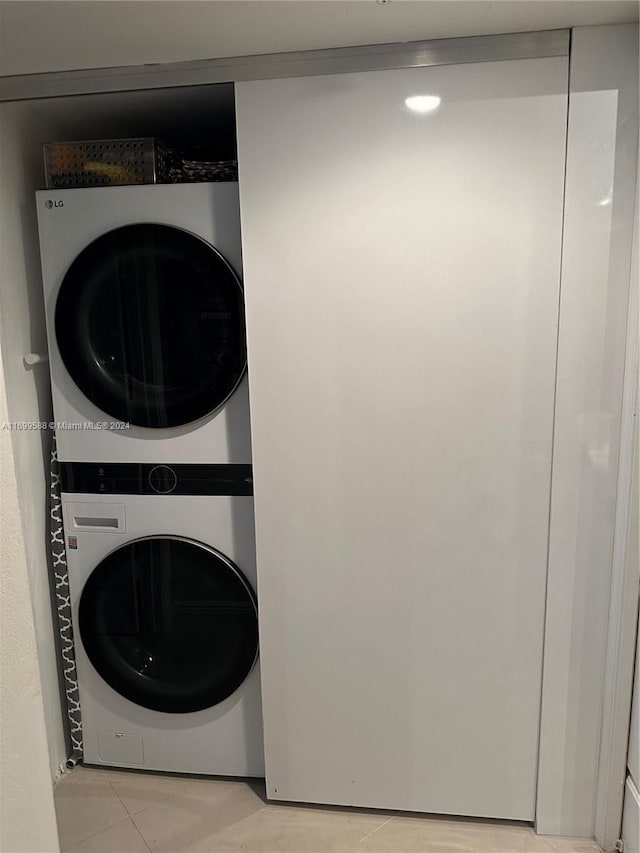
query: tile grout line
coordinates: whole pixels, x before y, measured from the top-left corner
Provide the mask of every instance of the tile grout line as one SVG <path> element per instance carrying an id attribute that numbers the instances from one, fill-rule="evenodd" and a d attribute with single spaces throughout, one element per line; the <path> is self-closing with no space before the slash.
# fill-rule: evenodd
<path id="1" fill-rule="evenodd" d="M 133 817 L 121 796 L 119 794 L 112 781 L 107 778 L 106 781 L 109 786 L 125 810 L 130 820 Z"/>
<path id="2" fill-rule="evenodd" d="M 120 801 L 127 812 L 130 819 L 135 823 L 134 818 L 139 814 L 141 814 L 154 807 L 158 803 L 152 803 L 146 806 L 135 813 L 131 813 L 129 809 L 123 799 L 119 794 L 112 781 L 107 780 L 112 789 Z M 177 794 L 171 794 L 167 799 L 172 799 Z"/>
<path id="3" fill-rule="evenodd" d="M 104 828 L 83 838 L 64 848 L 61 848 L 61 853 L 65 853 L 72 848 L 89 840 L 95 837 L 106 830 L 123 822 L 131 817 L 126 807 L 108 779 L 105 780 L 125 810 L 126 816 Z M 64 776 L 59 780 L 58 785 L 64 780 Z M 59 827 L 58 829 L 58 838 L 60 834 Z M 70 773 L 67 778 L 70 779 Z M 54 806 L 55 804 L 55 795 L 54 797 Z M 56 823 L 57 821 L 57 813 L 56 815 Z"/>
<path id="4" fill-rule="evenodd" d="M 360 839 L 359 844 L 370 837 L 380 829 L 393 820 L 395 816 L 391 816 L 385 821 L 370 832 L 362 838 Z"/>
<path id="5" fill-rule="evenodd" d="M 153 853 L 150 847 L 136 823 L 131 817 L 130 820 L 133 825 L 137 834 L 139 835 L 149 853 Z"/>
<path id="6" fill-rule="evenodd" d="M 98 836 L 102 833 L 111 829 L 127 820 L 131 820 L 130 816 L 127 813 L 127 816 L 107 826 L 102 829 L 83 838 L 75 842 L 69 846 L 61 849 L 61 853 L 65 853 L 80 844 L 83 844 L 89 840 Z"/>
<path id="7" fill-rule="evenodd" d="M 66 853 L 78 844 L 82 844 L 94 838 L 120 824 L 128 820 L 132 823 L 137 833 L 141 838 L 149 853 L 152 853 L 151 849 L 145 839 L 142 835 L 127 807 L 115 788 L 111 780 L 107 779 L 105 780 L 125 810 L 126 816 L 104 828 L 86 837 L 63 849 L 61 847 L 61 853 Z M 146 809 L 141 810 L 145 811 Z"/>
<path id="8" fill-rule="evenodd" d="M 153 852 L 137 823 L 136 818 L 154 807 L 150 806 L 143 809 L 138 812 L 130 817 L 131 821 L 135 828 L 137 833 L 139 834 L 143 841 L 149 853 L 153 853 Z"/>
<path id="9" fill-rule="evenodd" d="M 124 801 L 114 786 L 114 783 L 110 780 L 106 780 L 124 807 L 129 819 L 134 827 L 136 832 L 142 840 L 149 853 L 153 853 L 141 832 L 134 819 L 134 815 L 130 813 L 130 812 Z M 146 808 L 142 809 L 135 814 L 140 814 L 152 807 L 148 805 Z"/>

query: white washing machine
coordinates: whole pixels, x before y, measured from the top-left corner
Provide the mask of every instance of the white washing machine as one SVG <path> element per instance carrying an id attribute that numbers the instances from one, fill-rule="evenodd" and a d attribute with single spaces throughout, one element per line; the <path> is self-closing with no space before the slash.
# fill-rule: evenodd
<path id="1" fill-rule="evenodd" d="M 251 456 L 243 294 L 241 282 L 241 236 L 237 182 L 108 187 L 40 191 L 36 194 L 54 412 L 60 461 L 212 463 L 249 463 Z"/>
<path id="2" fill-rule="evenodd" d="M 190 773 L 238 776 L 264 776 L 264 761 L 259 663 L 253 506 L 250 465 L 189 465 L 163 466 L 124 464 L 61 464 L 62 500 L 83 732 L 85 763 Z"/>

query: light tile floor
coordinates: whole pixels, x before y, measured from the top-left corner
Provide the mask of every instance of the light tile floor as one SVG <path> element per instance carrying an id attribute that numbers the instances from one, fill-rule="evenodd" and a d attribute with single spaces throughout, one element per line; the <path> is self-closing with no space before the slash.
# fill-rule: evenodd
<path id="1" fill-rule="evenodd" d="M 55 795 L 61 850 L 76 853 L 233 853 L 444 853 L 597 853 L 599 847 L 590 840 L 538 836 L 525 824 L 415 816 L 395 813 L 267 803 L 262 782 L 173 776 L 77 766 L 56 784 Z"/>

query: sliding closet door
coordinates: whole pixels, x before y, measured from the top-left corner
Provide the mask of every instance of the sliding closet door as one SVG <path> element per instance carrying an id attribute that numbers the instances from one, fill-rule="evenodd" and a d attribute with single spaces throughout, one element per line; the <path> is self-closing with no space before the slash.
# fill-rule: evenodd
<path id="1" fill-rule="evenodd" d="M 533 820 L 539 728 L 567 100 L 567 58 L 556 57 L 252 82 L 237 85 L 238 136 L 255 480 L 260 622 L 268 793 L 270 798 Z M 441 100 L 430 112 L 412 112 L 404 99 L 424 95 Z"/>

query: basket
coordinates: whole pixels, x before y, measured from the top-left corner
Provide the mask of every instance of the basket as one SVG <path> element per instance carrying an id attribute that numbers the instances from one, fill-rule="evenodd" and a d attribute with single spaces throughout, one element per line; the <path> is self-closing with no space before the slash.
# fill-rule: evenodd
<path id="1" fill-rule="evenodd" d="M 152 138 L 131 138 L 47 143 L 43 146 L 44 152 L 46 187 L 57 189 L 76 187 L 165 183 L 167 179 L 167 151 L 162 143 Z"/>
<path id="2" fill-rule="evenodd" d="M 167 174 L 167 178 L 170 183 L 211 182 L 238 181 L 238 168 L 236 160 L 216 160 L 186 159 L 180 156 L 173 156 Z"/>

